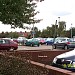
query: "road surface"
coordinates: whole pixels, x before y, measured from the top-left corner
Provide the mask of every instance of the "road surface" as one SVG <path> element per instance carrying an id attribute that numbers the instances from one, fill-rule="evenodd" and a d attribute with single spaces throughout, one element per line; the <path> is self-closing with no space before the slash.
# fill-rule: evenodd
<path id="1" fill-rule="evenodd" d="M 16 50 L 44 50 L 46 49 L 50 50 L 48 49 L 52 50 L 52 46 L 48 45 L 49 46 L 45 45 L 40 45 L 39 47 L 35 46 L 36 47 L 26 46 L 18 46 L 18 49 Z"/>

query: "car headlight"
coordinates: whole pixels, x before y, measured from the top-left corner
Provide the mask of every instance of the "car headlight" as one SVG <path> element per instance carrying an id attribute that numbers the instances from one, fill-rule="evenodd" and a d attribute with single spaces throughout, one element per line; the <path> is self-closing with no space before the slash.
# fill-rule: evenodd
<path id="1" fill-rule="evenodd" d="M 53 60 L 53 63 L 57 64 L 56 63 L 57 59 L 56 56 Z"/>

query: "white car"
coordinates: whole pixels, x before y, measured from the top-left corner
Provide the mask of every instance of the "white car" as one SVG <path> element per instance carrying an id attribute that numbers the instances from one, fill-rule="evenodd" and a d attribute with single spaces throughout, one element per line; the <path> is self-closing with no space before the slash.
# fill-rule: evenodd
<path id="1" fill-rule="evenodd" d="M 67 52 L 64 53 L 57 56 L 53 59 L 52 65 L 55 66 L 59 67 L 73 71 L 75 71 L 75 48 L 74 50 Z"/>
<path id="2" fill-rule="evenodd" d="M 17 40 L 20 45 L 25 45 L 27 40 L 27 38 L 23 37 L 18 37 L 18 39 Z"/>
<path id="3" fill-rule="evenodd" d="M 21 42 L 27 39 L 24 37 L 18 37 L 17 41 L 18 39 L 18 42 Z"/>

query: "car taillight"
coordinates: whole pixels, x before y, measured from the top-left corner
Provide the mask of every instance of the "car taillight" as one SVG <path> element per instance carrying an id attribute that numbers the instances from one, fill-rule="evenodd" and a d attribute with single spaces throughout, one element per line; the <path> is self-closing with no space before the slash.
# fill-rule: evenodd
<path id="1" fill-rule="evenodd" d="M 67 42 L 67 44 L 70 44 L 70 42 Z"/>

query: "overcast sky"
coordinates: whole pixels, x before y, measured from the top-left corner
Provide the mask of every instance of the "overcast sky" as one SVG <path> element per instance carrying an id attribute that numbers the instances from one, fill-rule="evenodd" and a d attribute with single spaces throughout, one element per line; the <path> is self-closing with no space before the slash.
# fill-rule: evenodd
<path id="1" fill-rule="evenodd" d="M 53 23 L 54 25 L 56 20 L 59 21 L 59 18 L 57 17 L 60 17 L 60 21 L 65 21 L 66 23 L 67 29 L 66 27 L 67 31 L 71 26 L 71 22 L 72 24 L 72 26 L 75 27 L 75 0 L 44 0 L 43 2 L 36 4 L 38 5 L 37 10 L 40 12 L 37 16 L 36 14 L 36 18 L 40 19 L 44 19 L 39 23 L 34 25 L 37 27 L 39 27 L 37 28 L 41 30 L 44 29 L 48 26 L 51 26 Z M 14 29 L 16 30 L 10 28 L 12 27 L 9 26 L 4 26 L 0 24 L 0 32 L 3 31 L 22 31 L 20 30 L 24 31 L 26 30 L 18 29 Z M 32 24 L 31 27 L 33 26 Z"/>

